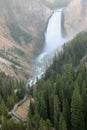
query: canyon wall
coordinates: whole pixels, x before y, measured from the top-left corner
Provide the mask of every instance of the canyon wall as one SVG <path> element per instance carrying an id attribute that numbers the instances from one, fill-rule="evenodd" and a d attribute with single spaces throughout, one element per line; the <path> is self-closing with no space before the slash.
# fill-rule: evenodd
<path id="1" fill-rule="evenodd" d="M 30 64 L 33 57 L 34 57 L 41 52 L 39 51 L 43 48 L 44 44 L 44 31 L 45 31 L 48 20 L 51 15 L 52 11 L 42 2 L 37 0 L 0 0 L 0 71 L 4 71 L 7 75 L 10 75 L 14 77 L 19 78 L 29 77 L 29 75 L 32 75 L 31 66 Z"/>
<path id="2" fill-rule="evenodd" d="M 87 0 L 72 0 L 72 1 L 68 6 L 64 8 L 64 25 L 65 31 L 67 36 L 73 36 L 80 32 L 84 30 L 87 30 Z"/>

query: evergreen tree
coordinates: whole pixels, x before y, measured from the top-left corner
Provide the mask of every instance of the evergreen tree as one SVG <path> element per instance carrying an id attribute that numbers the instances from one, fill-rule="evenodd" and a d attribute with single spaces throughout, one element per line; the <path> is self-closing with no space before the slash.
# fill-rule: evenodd
<path id="1" fill-rule="evenodd" d="M 73 80 L 73 74 L 74 74 L 72 66 L 70 64 L 66 64 L 66 66 L 65 66 L 63 74 L 64 82 L 69 81 L 67 82 L 72 82 Z"/>
<path id="2" fill-rule="evenodd" d="M 62 130 L 67 130 L 67 128 L 65 120 L 63 120 L 62 125 Z"/>
<path id="3" fill-rule="evenodd" d="M 46 130 L 45 122 L 41 117 L 40 123 L 39 130 Z"/>
<path id="4" fill-rule="evenodd" d="M 45 120 L 41 119 L 40 122 L 39 130 L 52 130 L 52 126 L 49 119 Z"/>
<path id="5" fill-rule="evenodd" d="M 38 113 L 34 113 L 36 114 L 32 117 L 32 127 L 36 130 L 40 129 L 39 128 L 40 117 Z"/>
<path id="6" fill-rule="evenodd" d="M 81 73 L 79 73 L 76 80 L 77 80 L 77 82 L 81 90 L 82 84 L 82 78 Z"/>
<path id="7" fill-rule="evenodd" d="M 0 105 L 0 114 L 6 116 L 7 116 L 8 110 L 3 100 Z"/>
<path id="8" fill-rule="evenodd" d="M 64 99 L 63 102 L 63 115 L 68 129 L 70 129 L 71 126 L 70 121 L 70 107 L 67 99 Z"/>
<path id="9" fill-rule="evenodd" d="M 85 124 L 85 129 L 87 129 L 87 124 L 86 126 L 87 122 L 87 90 L 85 81 L 84 80 L 82 87 L 82 96 L 83 102 L 83 106 L 84 110 L 83 108 L 84 112 L 83 110 L 84 114 Z"/>
<path id="10" fill-rule="evenodd" d="M 7 120 L 4 116 L 2 123 L 2 125 L 1 130 L 8 130 Z"/>
<path id="11" fill-rule="evenodd" d="M 79 93 L 78 89 L 75 89 L 72 97 L 71 108 L 71 119 L 72 129 L 75 130 L 85 130 L 84 125 L 84 119 L 83 108 L 83 104 L 81 96 Z"/>
<path id="12" fill-rule="evenodd" d="M 59 130 L 67 130 L 66 122 L 65 121 L 62 113 L 60 114 L 59 125 Z"/>
<path id="13" fill-rule="evenodd" d="M 60 108 L 59 104 L 60 106 L 59 100 L 57 95 L 55 95 L 54 98 L 54 126 L 56 130 L 58 129 L 58 124 L 60 112 Z"/>
<path id="14" fill-rule="evenodd" d="M 30 100 L 30 102 L 29 109 L 32 115 L 36 114 L 35 113 L 35 103 L 34 102 Z"/>
<path id="15" fill-rule="evenodd" d="M 56 89 L 55 93 L 58 95 L 60 103 L 62 103 L 62 102 L 64 95 L 63 90 L 64 86 L 64 82 L 62 76 L 58 74 L 56 78 Z"/>
<path id="16" fill-rule="evenodd" d="M 14 104 L 14 100 L 13 96 L 8 96 L 7 99 L 7 105 L 9 109 L 10 110 L 11 110 Z"/>
<path id="17" fill-rule="evenodd" d="M 28 114 L 27 125 L 26 130 L 32 130 L 32 116 L 30 112 L 30 110 Z"/>
<path id="18" fill-rule="evenodd" d="M 52 130 L 52 126 L 50 120 L 48 118 L 45 122 L 46 128 L 46 130 Z"/>
<path id="19" fill-rule="evenodd" d="M 46 119 L 47 117 L 47 109 L 44 97 L 43 98 L 43 93 L 40 98 L 40 117 L 41 115 L 43 119 Z"/>

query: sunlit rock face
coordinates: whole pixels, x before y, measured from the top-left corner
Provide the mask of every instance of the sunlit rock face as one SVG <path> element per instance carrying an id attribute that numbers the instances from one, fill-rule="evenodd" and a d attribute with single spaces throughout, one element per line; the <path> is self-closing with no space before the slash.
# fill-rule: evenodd
<path id="1" fill-rule="evenodd" d="M 64 11 L 64 19 L 65 17 L 64 27 L 67 35 L 70 36 L 74 35 L 79 32 L 83 30 L 86 30 L 87 28 L 87 0 L 72 0 L 72 2 L 68 5 L 69 6 L 65 8 Z"/>

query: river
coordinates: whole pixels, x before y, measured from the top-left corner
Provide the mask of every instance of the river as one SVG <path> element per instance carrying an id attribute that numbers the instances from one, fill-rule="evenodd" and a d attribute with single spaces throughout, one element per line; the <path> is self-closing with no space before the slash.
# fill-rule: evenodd
<path id="1" fill-rule="evenodd" d="M 66 40 L 63 38 L 62 33 L 62 23 L 61 25 L 62 21 L 62 9 L 58 9 L 58 10 L 53 11 L 53 13 L 50 19 L 49 20 L 47 27 L 47 29 L 45 33 L 45 46 L 42 53 L 35 59 L 34 64 L 35 62 L 34 68 L 35 72 L 33 77 L 30 79 L 29 78 L 28 84 L 31 86 L 37 82 L 37 77 L 39 80 L 44 73 L 46 68 L 46 64 L 48 61 L 49 57 L 50 57 L 55 53 L 57 49 L 61 49 L 60 48 L 64 43 Z"/>

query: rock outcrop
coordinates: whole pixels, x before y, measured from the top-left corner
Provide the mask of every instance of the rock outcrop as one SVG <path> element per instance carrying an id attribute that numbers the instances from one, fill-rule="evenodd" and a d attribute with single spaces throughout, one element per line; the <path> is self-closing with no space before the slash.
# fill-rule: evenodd
<path id="1" fill-rule="evenodd" d="M 87 0 L 72 0 L 70 4 L 64 9 L 64 26 L 66 33 L 67 36 L 73 36 L 77 34 L 77 33 L 87 29 Z"/>
<path id="2" fill-rule="evenodd" d="M 48 19 L 51 15 L 52 12 L 51 11 L 43 2 L 36 0 L 0 0 L 0 70 L 5 72 L 8 76 L 8 74 L 17 78 L 20 78 L 29 77 L 29 73 L 30 75 L 32 74 L 30 66 L 30 62 L 32 58 L 33 57 L 40 52 L 40 49 L 42 49 L 44 41 L 44 32 L 46 28 L 46 24 L 48 20 Z"/>

